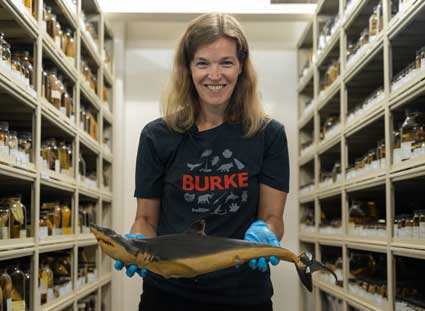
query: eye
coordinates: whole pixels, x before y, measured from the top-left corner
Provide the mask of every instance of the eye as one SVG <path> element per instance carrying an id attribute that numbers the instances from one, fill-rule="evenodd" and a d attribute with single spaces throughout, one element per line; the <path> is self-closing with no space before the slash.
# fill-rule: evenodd
<path id="1" fill-rule="evenodd" d="M 223 60 L 222 65 L 226 67 L 230 67 L 233 66 L 233 62 L 229 60 L 225 61 L 224 62 Z"/>
<path id="2" fill-rule="evenodd" d="M 208 64 L 207 62 L 203 61 L 198 61 L 194 64 L 198 67 L 201 68 L 205 68 Z"/>

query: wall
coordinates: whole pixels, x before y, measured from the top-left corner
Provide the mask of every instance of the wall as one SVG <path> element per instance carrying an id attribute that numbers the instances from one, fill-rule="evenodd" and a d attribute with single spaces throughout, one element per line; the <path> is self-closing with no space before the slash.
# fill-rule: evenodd
<path id="1" fill-rule="evenodd" d="M 180 17 L 173 22 L 161 20 L 145 22 L 132 21 L 127 23 L 125 48 L 119 56 L 120 66 L 124 66 L 122 91 L 124 95 L 120 104 L 120 113 L 115 127 L 118 131 L 119 140 L 116 146 L 121 165 L 117 165 L 114 175 L 119 187 L 116 205 L 119 210 L 113 226 L 122 232 L 129 230 L 136 211 L 136 202 L 133 197 L 135 161 L 140 131 L 146 123 L 159 116 L 159 99 L 161 90 L 167 80 L 170 71 L 175 45 L 179 36 L 184 30 L 187 21 L 181 21 Z M 291 169 L 292 173 L 291 186 L 292 190 L 288 198 L 285 216 L 286 231 L 281 246 L 297 251 L 298 247 L 296 187 L 297 183 L 296 166 L 297 133 L 296 126 L 296 53 L 295 49 L 296 41 L 303 29 L 304 23 L 274 21 L 270 22 L 260 21 L 251 18 L 243 22 L 249 41 L 255 66 L 258 72 L 261 95 L 268 112 L 285 125 L 290 149 Z M 275 294 L 273 299 L 276 311 L 285 310 L 298 310 L 298 296 L 297 277 L 294 267 L 287 263 L 283 263 L 273 269 L 272 277 L 275 289 Z M 138 277 L 127 279 L 116 273 L 114 279 L 118 283 L 119 291 L 114 297 L 114 304 L 122 310 L 135 310 L 138 302 L 142 283 Z"/>

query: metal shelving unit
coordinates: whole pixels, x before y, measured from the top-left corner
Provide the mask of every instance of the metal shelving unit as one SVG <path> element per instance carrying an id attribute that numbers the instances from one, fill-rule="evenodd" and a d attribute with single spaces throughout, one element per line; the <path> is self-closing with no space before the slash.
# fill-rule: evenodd
<path id="1" fill-rule="evenodd" d="M 105 143 L 107 129 L 112 140 L 113 114 L 113 97 L 111 93 L 109 102 L 103 102 L 102 97 L 104 84 L 112 94 L 114 87 L 114 67 L 107 65 L 105 49 L 111 49 L 113 45 L 113 34 L 96 0 L 77 0 L 74 8 L 70 0 L 33 0 L 35 7 L 35 17 L 28 11 L 19 0 L 0 0 L 0 19 L 2 26 L 1 31 L 23 39 L 26 43 L 33 42 L 34 89 L 27 88 L 7 73 L 0 70 L 0 96 L 2 100 L 0 107 L 0 118 L 19 122 L 32 131 L 32 164 L 24 166 L 0 157 L 0 196 L 11 191 L 23 194 L 28 200 L 26 206 L 30 219 L 29 237 L 25 238 L 0 240 L 0 267 L 3 261 L 27 257 L 30 266 L 31 278 L 30 294 L 32 303 L 26 309 L 36 311 L 77 310 L 77 304 L 83 298 L 94 293 L 96 297 L 96 310 L 111 310 L 111 296 L 112 262 L 102 252 L 93 236 L 87 233 L 80 233 L 78 220 L 81 201 L 91 201 L 96 207 L 96 223 L 110 227 L 112 223 L 112 210 L 114 206 L 111 186 L 104 186 L 104 169 L 112 172 L 113 161 L 112 142 Z M 67 250 L 71 253 L 72 291 L 46 304 L 40 304 L 39 274 L 40 257 L 43 253 Z M 44 62 L 49 62 L 60 70 L 72 84 L 75 120 L 71 120 L 50 104 L 41 94 L 42 82 L 42 67 Z M 71 201 L 72 225 L 72 234 L 51 236 L 40 239 L 39 221 L 42 198 L 46 193 L 57 198 L 67 198 Z M 59 133 L 73 142 L 73 163 L 72 176 L 65 175 L 43 170 L 41 166 L 41 140 L 52 133 Z M 77 50 L 74 63 L 70 62 L 62 51 L 54 43 L 42 26 L 43 3 L 54 6 L 61 18 L 74 31 Z M 82 287 L 77 286 L 78 255 L 80 248 L 91 247 L 96 249 L 96 278 Z M 89 153 L 96 168 L 97 187 L 87 187 L 80 179 L 78 165 L 80 151 Z M 80 105 L 82 101 L 95 109 L 97 116 L 97 136 L 96 140 L 79 127 Z M 98 95 L 88 87 L 80 70 L 81 51 L 90 55 L 97 67 L 96 72 Z M 96 29 L 99 36 L 97 41 L 90 38 L 82 19 L 82 11 L 95 17 Z M 113 51 L 109 51 L 110 58 L 113 59 Z"/>
<path id="2" fill-rule="evenodd" d="M 342 301 L 342 311 L 397 310 L 397 283 L 401 276 L 397 270 L 399 258 L 425 267 L 425 242 L 419 239 L 406 239 L 396 236 L 394 225 L 396 216 L 407 209 L 406 199 L 419 198 L 425 203 L 421 190 L 425 184 L 425 154 L 400 162 L 395 162 L 393 154 L 394 143 L 393 131 L 403 118 L 406 107 L 423 103 L 425 99 L 425 70 L 419 70 L 411 77 L 396 87 L 394 83 L 397 74 L 414 61 L 416 51 L 425 45 L 425 2 L 417 0 L 405 1 L 404 9 L 398 11 L 394 9 L 398 2 L 394 0 L 355 0 L 347 7 L 349 0 L 320 0 L 311 22 L 307 26 L 298 43 L 298 69 L 300 73 L 298 87 L 298 118 L 299 140 L 298 154 L 299 180 L 299 204 L 300 216 L 307 211 L 309 215 L 309 226 L 299 220 L 300 249 L 312 251 L 319 260 L 323 259 L 323 248 L 330 247 L 339 249 L 342 260 L 342 287 L 315 276 L 313 296 L 301 289 L 301 310 L 326 310 L 323 296 L 330 295 Z M 386 301 L 380 302 L 354 292 L 349 284 L 351 253 L 366 251 L 385 259 Z M 386 221 L 379 236 L 368 235 L 360 236 L 350 231 L 349 214 L 350 202 L 352 198 L 368 199 L 372 198 L 378 202 L 380 216 Z M 383 30 L 348 60 L 348 43 L 359 37 L 363 28 L 369 28 L 368 20 L 373 7 L 381 3 Z M 355 159 L 377 144 L 379 139 L 385 143 L 385 161 L 378 167 L 352 176 L 349 169 Z M 325 91 L 321 92 L 321 84 L 327 65 L 338 59 L 340 63 L 340 74 Z M 336 29 L 319 51 L 319 35 L 328 16 L 338 17 Z M 332 113 L 339 115 L 339 128 L 328 137 L 321 137 L 321 127 L 326 116 Z M 340 161 L 341 178 L 336 182 L 321 185 L 321 173 L 329 169 L 335 161 Z M 328 209 L 335 219 L 340 218 L 340 227 L 336 230 L 326 231 L 321 224 L 321 209 Z M 354 107 L 364 102 L 368 103 L 362 113 L 353 114 Z M 312 63 L 305 68 L 308 53 L 312 53 Z"/>

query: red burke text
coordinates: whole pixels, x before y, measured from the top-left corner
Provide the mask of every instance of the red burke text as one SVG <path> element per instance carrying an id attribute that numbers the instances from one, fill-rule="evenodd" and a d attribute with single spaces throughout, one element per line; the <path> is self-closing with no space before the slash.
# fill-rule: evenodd
<path id="1" fill-rule="evenodd" d="M 201 176 L 183 175 L 182 182 L 182 189 L 186 191 L 191 191 L 195 190 L 200 192 L 203 191 L 213 191 L 217 189 L 221 190 L 233 188 L 241 188 L 248 187 L 248 175 L 247 171 L 242 173 L 220 176 Z"/>

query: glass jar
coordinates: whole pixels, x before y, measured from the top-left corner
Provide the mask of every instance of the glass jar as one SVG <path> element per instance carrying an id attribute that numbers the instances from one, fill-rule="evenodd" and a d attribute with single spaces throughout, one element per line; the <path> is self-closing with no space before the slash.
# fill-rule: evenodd
<path id="1" fill-rule="evenodd" d="M 4 122 L 0 122 L 0 148 L 8 146 L 9 125 L 9 124 L 10 123 L 2 121 Z M 1 153 L 2 153 L 1 149 L 0 152 Z M 8 149 L 7 152 L 8 154 Z"/>
<path id="2" fill-rule="evenodd" d="M 0 280 L 0 286 L 2 290 L 3 298 L 3 310 L 7 311 L 11 311 L 12 309 L 12 290 L 13 286 L 12 284 L 12 280 L 9 274 L 8 273 L 6 268 L 1 269 Z"/>
<path id="3" fill-rule="evenodd" d="M 72 98 L 69 94 L 67 90 L 67 86 L 66 84 L 62 82 L 63 90 L 62 97 L 62 101 L 61 106 L 63 110 L 63 112 L 67 117 L 71 117 L 73 111 L 73 107 Z"/>
<path id="4" fill-rule="evenodd" d="M 29 86 L 34 87 L 33 72 L 33 68 L 31 56 L 29 51 L 24 51 L 23 54 L 23 60 L 22 58 L 23 65 L 27 71 L 28 73 Z"/>
<path id="5" fill-rule="evenodd" d="M 46 19 L 47 27 L 47 31 L 50 36 L 54 41 L 55 38 L 55 33 L 56 19 L 56 15 L 52 13 L 52 11 L 51 7 L 47 6 L 47 16 L 46 14 L 47 21 Z"/>
<path id="6" fill-rule="evenodd" d="M 47 227 L 47 235 L 50 236 L 54 235 L 55 231 L 55 226 L 54 228 L 55 220 L 55 207 L 57 206 L 57 202 L 53 202 L 49 203 L 43 203 L 41 207 L 41 210 L 40 215 L 42 216 L 43 222 L 44 223 L 46 223 Z"/>
<path id="7" fill-rule="evenodd" d="M 66 146 L 68 154 L 68 158 L 69 164 L 68 163 L 70 173 L 73 175 L 72 173 L 73 163 L 72 145 L 73 144 L 69 144 L 67 145 Z"/>
<path id="8" fill-rule="evenodd" d="M 58 75 L 58 84 L 60 96 L 59 103 L 59 109 L 65 116 L 66 114 L 66 109 L 64 103 L 64 94 L 66 90 L 65 89 L 63 82 L 63 77 L 62 75 Z"/>
<path id="9" fill-rule="evenodd" d="M 76 51 L 76 46 L 74 37 L 72 32 L 71 29 L 67 29 L 65 33 L 65 35 L 68 39 L 68 43 L 65 52 L 66 56 L 75 59 Z"/>
<path id="10" fill-rule="evenodd" d="M 51 299 L 53 298 L 53 294 L 54 276 L 53 272 L 47 264 L 43 262 L 41 265 L 40 274 L 40 292 L 41 304 L 45 304 L 46 303 Z"/>
<path id="11" fill-rule="evenodd" d="M 405 230 L 404 234 L 404 238 L 407 239 L 412 239 L 413 237 L 413 232 L 414 224 L 413 215 L 406 215 L 405 222 L 405 226 L 404 230 Z"/>
<path id="12" fill-rule="evenodd" d="M 25 155 L 26 161 L 29 162 L 31 161 L 32 147 L 32 134 L 29 132 L 22 132 L 18 135 L 18 139 L 19 151 L 21 152 Z"/>
<path id="13" fill-rule="evenodd" d="M 406 118 L 400 129 L 401 143 L 401 160 L 406 160 L 412 157 L 412 148 L 415 142 L 419 128 L 419 125 L 417 121 L 418 117 L 422 114 L 419 111 L 413 108 L 409 108 L 411 109 L 406 109 Z"/>
<path id="14" fill-rule="evenodd" d="M 58 49 L 61 49 L 61 32 L 62 34 L 61 26 L 55 15 L 54 19 L 53 17 L 51 18 L 55 20 L 54 27 L 54 34 L 53 38 L 56 46 Z"/>
<path id="15" fill-rule="evenodd" d="M 424 240 L 425 240 L 425 210 L 421 209 L 423 210 L 419 210 L 419 228 L 420 226 L 419 233 L 419 239 Z"/>
<path id="16" fill-rule="evenodd" d="M 12 59 L 11 54 L 11 48 L 10 44 L 6 43 L 3 49 L 3 60 L 6 64 L 7 66 L 11 66 Z"/>
<path id="17" fill-rule="evenodd" d="M 62 207 L 62 218 L 63 234 L 67 235 L 72 234 L 71 219 L 71 210 L 68 205 L 69 204 L 63 204 Z"/>
<path id="18" fill-rule="evenodd" d="M 359 40 L 360 44 L 360 48 L 368 44 L 369 42 L 369 31 L 367 28 L 365 29 L 361 32 L 361 35 Z"/>
<path id="19" fill-rule="evenodd" d="M 7 43 L 5 39 L 5 36 L 3 32 L 0 32 L 0 60 L 3 60 L 3 50 L 4 50 Z"/>
<path id="20" fill-rule="evenodd" d="M 49 231 L 49 226 L 48 211 L 44 210 L 43 211 L 43 207 L 41 211 L 40 211 L 39 230 L 39 235 L 40 239 L 42 239 L 50 235 L 52 235 L 48 232 L 52 230 L 50 229 Z"/>
<path id="21" fill-rule="evenodd" d="M 106 105 L 109 101 L 109 91 L 106 86 L 107 85 L 103 84 L 103 95 L 102 97 L 105 104 L 106 102 Z"/>
<path id="22" fill-rule="evenodd" d="M 402 238 L 401 239 L 405 238 L 405 234 L 406 220 L 406 215 L 402 214 L 398 216 L 398 238 Z"/>
<path id="23" fill-rule="evenodd" d="M 15 54 L 13 57 L 12 55 L 11 62 L 11 69 L 16 73 L 21 74 L 21 64 L 19 59 Z"/>
<path id="24" fill-rule="evenodd" d="M 58 109 L 60 109 L 61 103 L 61 97 L 60 82 L 58 78 L 57 77 L 57 72 L 56 68 L 53 68 L 48 74 L 49 83 L 50 87 L 50 97 L 49 95 L 50 103 Z"/>
<path id="25" fill-rule="evenodd" d="M 0 310 L 4 311 L 2 310 L 4 310 L 3 301 L 3 292 L 1 286 L 0 287 Z"/>
<path id="26" fill-rule="evenodd" d="M 82 155 L 80 152 L 79 159 L 79 170 L 80 178 L 83 177 L 85 177 L 87 173 L 86 166 L 86 162 L 82 156 Z"/>
<path id="27" fill-rule="evenodd" d="M 374 37 L 375 38 L 378 33 L 378 8 L 377 6 L 373 8 L 373 12 L 369 19 L 369 35 L 372 41 Z"/>
<path id="28" fill-rule="evenodd" d="M 84 106 L 80 106 L 80 128 L 81 130 L 85 130 L 86 115 L 86 111 Z"/>
<path id="29" fill-rule="evenodd" d="M 57 235 L 61 235 L 63 234 L 62 219 L 62 210 L 61 206 L 59 202 L 55 202 L 54 205 L 54 234 Z"/>
<path id="30" fill-rule="evenodd" d="M 9 205 L 11 219 L 10 220 L 10 236 L 12 239 L 17 238 L 27 238 L 26 225 L 26 219 L 27 221 L 26 215 L 27 215 L 26 211 L 26 207 L 22 204 L 20 195 L 15 197 L 5 199 L 7 204 Z"/>
<path id="31" fill-rule="evenodd" d="M 59 144 L 59 158 L 61 171 L 65 171 L 69 170 L 69 166 L 68 151 L 65 142 L 61 141 Z"/>
<path id="32" fill-rule="evenodd" d="M 60 168 L 59 155 L 57 144 L 55 138 L 52 138 L 47 141 L 47 157 L 48 165 L 49 169 L 57 172 L 58 173 L 60 172 Z"/>
<path id="33" fill-rule="evenodd" d="M 48 100 L 50 103 L 50 83 L 48 78 L 48 74 L 47 72 L 43 70 L 42 73 L 42 77 L 41 81 L 42 85 L 41 90 L 41 96 Z"/>
<path id="34" fill-rule="evenodd" d="M 379 3 L 377 7 L 378 19 L 378 33 L 382 32 L 384 24 L 383 6 L 382 3 Z"/>
<path id="35" fill-rule="evenodd" d="M 20 270 L 19 265 L 18 265 L 13 268 L 13 270 L 10 275 L 12 282 L 13 287 L 12 290 L 12 310 L 24 310 L 26 309 L 25 300 L 26 293 L 25 292 L 25 277 L 24 273 Z"/>
<path id="36" fill-rule="evenodd" d="M 31 276 L 30 271 L 24 271 L 25 289 L 25 298 L 26 310 L 32 310 L 31 307 L 30 300 L 31 294 L 30 294 L 32 279 L 31 281 Z"/>
<path id="37" fill-rule="evenodd" d="M 8 206 L 4 203 L 0 203 L 0 240 L 5 240 L 10 238 L 10 210 Z"/>
<path id="38" fill-rule="evenodd" d="M 8 145 L 10 154 L 13 155 L 11 154 L 15 155 L 18 150 L 18 144 L 19 146 L 17 132 L 15 131 L 9 131 L 8 140 Z"/>
<path id="39" fill-rule="evenodd" d="M 413 222 L 412 237 L 413 239 L 418 240 L 420 239 L 420 211 L 418 210 L 414 210 L 413 218 Z"/>

